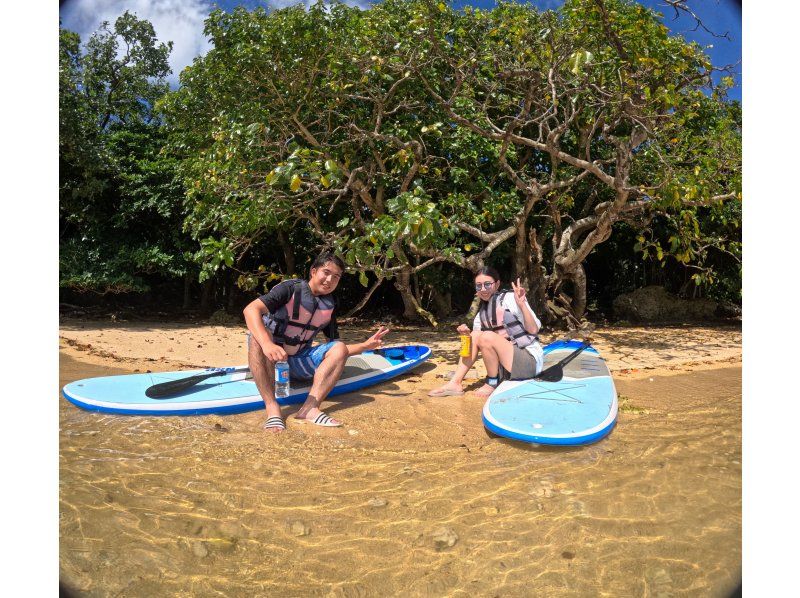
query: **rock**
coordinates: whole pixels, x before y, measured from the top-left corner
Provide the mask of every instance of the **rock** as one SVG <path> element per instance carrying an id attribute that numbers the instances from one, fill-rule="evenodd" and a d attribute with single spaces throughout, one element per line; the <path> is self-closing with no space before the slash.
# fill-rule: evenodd
<path id="1" fill-rule="evenodd" d="M 437 550 L 442 550 L 454 546 L 459 538 L 455 531 L 449 528 L 442 527 L 434 531 L 431 536 L 434 542 L 434 544 Z"/>
<path id="2" fill-rule="evenodd" d="M 681 299 L 669 293 L 661 286 L 653 285 L 639 289 L 631 293 L 621 295 L 615 298 L 613 304 L 614 316 L 619 320 L 638 322 L 703 320 L 713 319 L 717 311 L 717 302 L 703 298 L 693 300 Z"/>
<path id="3" fill-rule="evenodd" d="M 537 489 L 536 494 L 537 496 L 545 498 L 551 498 L 554 496 L 554 492 L 552 488 L 549 488 L 541 487 Z"/>
<path id="4" fill-rule="evenodd" d="M 376 508 L 381 507 L 385 507 L 388 503 L 387 499 L 381 498 L 372 498 L 367 502 L 368 506 Z"/>
<path id="5" fill-rule="evenodd" d="M 351 429 L 347 431 L 350 436 L 355 436 L 359 434 L 359 431 L 354 429 Z"/>
<path id="6" fill-rule="evenodd" d="M 293 535 L 298 536 L 306 536 L 310 534 L 310 529 L 301 521 L 295 521 L 290 524 L 290 530 Z"/>
<path id="7" fill-rule="evenodd" d="M 728 302 L 722 302 L 717 306 L 716 315 L 723 318 L 742 318 L 742 310 L 741 306 Z"/>
<path id="8" fill-rule="evenodd" d="M 199 558 L 205 558 L 208 554 L 208 550 L 204 542 L 200 541 L 192 542 L 192 550 L 193 554 Z"/>
<path id="9" fill-rule="evenodd" d="M 240 538 L 245 536 L 245 528 L 241 523 L 234 521 L 228 522 L 223 522 L 219 524 L 219 531 L 225 536 L 232 539 Z"/>

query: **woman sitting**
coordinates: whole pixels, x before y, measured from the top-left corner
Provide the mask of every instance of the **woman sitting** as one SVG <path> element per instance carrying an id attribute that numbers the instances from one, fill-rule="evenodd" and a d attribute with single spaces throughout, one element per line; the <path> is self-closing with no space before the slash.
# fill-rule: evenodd
<path id="1" fill-rule="evenodd" d="M 537 336 L 541 323 L 526 300 L 526 293 L 518 278 L 516 284 L 512 282 L 512 291 L 500 291 L 500 276 L 494 268 L 484 267 L 475 275 L 475 289 L 480 301 L 480 308 L 474 320 L 472 332 L 463 323 L 457 328 L 460 335 L 471 335 L 471 354 L 467 357 L 462 357 L 452 379 L 441 387 L 429 392 L 429 396 L 452 396 L 463 395 L 463 379 L 477 358 L 478 352 L 482 354 L 487 373 L 485 383 L 475 394 L 487 398 L 499 384 L 499 369 L 501 365 L 510 374 L 510 378 L 515 380 L 532 378 L 542 370 L 543 352 Z"/>

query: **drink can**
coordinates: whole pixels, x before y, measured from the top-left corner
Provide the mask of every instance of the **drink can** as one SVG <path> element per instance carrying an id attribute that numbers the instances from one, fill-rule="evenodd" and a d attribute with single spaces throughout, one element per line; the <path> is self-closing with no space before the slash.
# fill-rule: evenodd
<path id="1" fill-rule="evenodd" d="M 459 355 L 462 357 L 469 357 L 471 354 L 471 335 L 461 335 L 460 337 L 461 343 L 461 347 Z"/>

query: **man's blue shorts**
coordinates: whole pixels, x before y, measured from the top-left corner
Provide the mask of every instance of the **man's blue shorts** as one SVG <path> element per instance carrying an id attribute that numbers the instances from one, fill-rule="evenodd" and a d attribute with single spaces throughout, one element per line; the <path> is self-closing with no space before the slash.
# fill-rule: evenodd
<path id="1" fill-rule="evenodd" d="M 331 341 L 326 343 L 307 347 L 296 354 L 288 357 L 288 361 L 291 377 L 302 380 L 307 380 L 313 378 L 314 373 L 321 363 L 326 354 L 338 341 Z"/>
<path id="2" fill-rule="evenodd" d="M 330 341 L 326 343 L 307 347 L 296 354 L 288 357 L 288 361 L 291 377 L 300 380 L 308 380 L 313 378 L 314 373 L 321 363 L 326 354 L 336 343 L 342 341 Z M 247 346 L 249 351 L 250 344 L 252 336 L 250 332 L 247 332 Z"/>

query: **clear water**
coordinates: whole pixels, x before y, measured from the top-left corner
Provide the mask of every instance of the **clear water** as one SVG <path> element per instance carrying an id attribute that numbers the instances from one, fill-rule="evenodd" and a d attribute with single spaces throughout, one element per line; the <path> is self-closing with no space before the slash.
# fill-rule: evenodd
<path id="1" fill-rule="evenodd" d="M 538 448 L 490 436 L 481 425 L 481 400 L 473 396 L 432 399 L 425 392 L 439 382 L 429 369 L 326 404 L 328 413 L 346 422 L 345 428 L 324 430 L 288 420 L 289 430 L 280 436 L 262 432 L 263 411 L 223 417 L 131 417 L 102 415 L 79 410 L 58 395 L 60 415 L 60 575 L 65 587 L 85 596 L 388 596 L 727 596 L 739 583 L 741 575 L 741 368 L 734 367 L 633 381 L 617 381 L 622 408 L 617 428 L 603 441 L 584 448 Z M 62 356 L 61 385 L 76 379 L 123 372 L 83 364 Z"/>

